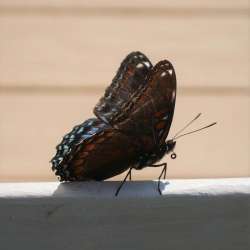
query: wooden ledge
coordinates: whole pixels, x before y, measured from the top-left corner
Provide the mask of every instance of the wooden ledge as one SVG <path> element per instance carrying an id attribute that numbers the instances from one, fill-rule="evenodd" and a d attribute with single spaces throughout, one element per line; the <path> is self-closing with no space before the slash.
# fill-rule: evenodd
<path id="1" fill-rule="evenodd" d="M 89 197 L 100 198 L 114 197 L 115 192 L 120 183 L 119 181 L 111 181 L 97 182 L 93 181 L 91 182 L 73 182 L 69 183 L 51 182 L 19 183 L 0 183 L 0 199 L 7 198 L 29 198 L 36 197 L 41 198 L 46 197 L 55 198 L 59 197 L 70 198 L 70 197 L 79 198 Z M 210 196 L 250 194 L 250 178 L 224 178 L 222 179 L 181 179 L 161 181 L 161 187 L 162 193 L 164 198 L 168 197 L 183 196 Z M 159 197 L 157 190 L 157 181 L 127 181 L 123 187 L 119 195 L 120 198 L 124 197 L 128 198 L 131 197 Z"/>
<path id="2" fill-rule="evenodd" d="M 173 180 L 162 182 L 163 197 L 158 195 L 155 181 L 138 181 L 126 183 L 119 196 L 115 198 L 114 193 L 119 183 L 110 181 L 104 182 L 66 183 L 49 182 L 45 183 L 0 183 L 0 235 L 1 249 L 7 250 L 20 249 L 31 249 L 42 250 L 46 249 L 61 250 L 81 249 L 86 250 L 99 249 L 106 250 L 155 249 L 160 250 L 173 249 L 200 249 L 205 250 L 218 249 L 222 250 L 249 249 L 250 221 L 249 215 L 250 195 L 250 178 L 232 178 L 228 179 Z"/>

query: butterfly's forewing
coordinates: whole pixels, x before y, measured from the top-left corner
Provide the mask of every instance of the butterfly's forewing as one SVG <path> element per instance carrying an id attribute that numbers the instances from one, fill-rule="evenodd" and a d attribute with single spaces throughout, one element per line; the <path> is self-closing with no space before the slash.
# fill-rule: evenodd
<path id="1" fill-rule="evenodd" d="M 135 138 L 139 138 L 144 151 L 152 151 L 156 147 L 164 143 L 168 135 L 172 121 L 174 112 L 176 95 L 176 78 L 174 69 L 172 65 L 169 61 L 165 60 L 156 64 L 149 74 L 147 85 L 134 106 L 128 118 L 116 125 L 116 127 L 125 133 L 129 134 Z"/>
<path id="2" fill-rule="evenodd" d="M 134 99 L 145 85 L 148 73 L 152 67 L 152 64 L 146 56 L 140 52 L 132 52 L 124 59 L 119 68 L 116 75 L 112 81 L 111 85 L 107 88 L 103 97 L 99 101 L 94 110 L 95 115 L 103 121 L 112 125 L 119 121 L 124 119 L 128 116 L 129 112 L 133 105 Z"/>

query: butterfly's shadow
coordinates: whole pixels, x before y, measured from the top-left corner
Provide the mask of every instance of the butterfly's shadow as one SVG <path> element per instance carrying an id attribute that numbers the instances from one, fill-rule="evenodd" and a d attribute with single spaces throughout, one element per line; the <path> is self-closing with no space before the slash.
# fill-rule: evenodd
<path id="1" fill-rule="evenodd" d="M 91 197 L 99 198 L 108 197 L 112 197 L 116 198 L 123 197 L 159 197 L 160 195 L 157 188 L 158 181 L 154 181 L 128 181 L 124 184 L 117 197 L 115 197 L 115 193 L 117 189 L 121 183 L 120 181 L 97 181 L 75 182 L 68 182 L 60 183 L 55 191 L 54 190 L 53 196 L 56 197 L 78 198 Z M 167 190 L 167 186 L 171 184 L 169 181 L 161 181 L 160 188 L 164 196 L 165 191 Z"/>

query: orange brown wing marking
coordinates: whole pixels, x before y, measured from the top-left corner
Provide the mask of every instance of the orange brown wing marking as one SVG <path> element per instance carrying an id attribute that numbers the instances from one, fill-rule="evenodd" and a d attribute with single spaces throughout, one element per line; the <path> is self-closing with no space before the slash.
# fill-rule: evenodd
<path id="1" fill-rule="evenodd" d="M 103 131 L 93 137 L 92 138 L 90 144 L 88 141 L 85 143 L 81 145 L 79 145 L 78 151 L 71 164 L 71 168 L 73 172 L 73 174 L 77 179 L 82 180 L 84 179 L 84 167 L 88 160 L 88 158 L 91 154 L 95 153 L 95 150 L 98 146 L 99 145 L 104 142 L 107 142 L 108 140 L 112 135 L 112 131 L 108 130 L 104 130 L 106 131 Z"/>
<path id="2" fill-rule="evenodd" d="M 154 118 L 159 118 L 163 116 L 166 112 L 167 111 L 159 111 L 157 112 L 156 112 L 154 116 L 156 117 Z"/>
<path id="3" fill-rule="evenodd" d="M 157 130 L 162 129 L 166 126 L 166 122 L 162 121 L 160 121 L 160 122 L 155 125 L 157 126 L 155 126 Z"/>
<path id="4" fill-rule="evenodd" d="M 124 171 L 132 165 L 137 160 L 139 156 L 139 152 L 137 146 L 131 139 L 131 138 L 118 131 L 114 129 L 107 129 L 100 135 L 96 135 L 93 140 L 95 147 L 90 149 L 87 144 L 83 144 L 79 150 L 76 156 L 72 161 L 72 175 L 75 179 L 79 181 L 88 180 L 102 180 L 116 175 Z M 80 158 L 82 153 L 86 152 L 85 149 L 88 149 L 88 156 L 84 160 L 83 164 L 78 165 L 74 164 L 78 158 Z M 100 137 L 102 140 L 99 141 Z"/>
<path id="5" fill-rule="evenodd" d="M 84 151 L 90 152 L 91 151 L 95 148 L 95 144 L 94 143 L 90 143 L 88 144 L 84 147 Z"/>

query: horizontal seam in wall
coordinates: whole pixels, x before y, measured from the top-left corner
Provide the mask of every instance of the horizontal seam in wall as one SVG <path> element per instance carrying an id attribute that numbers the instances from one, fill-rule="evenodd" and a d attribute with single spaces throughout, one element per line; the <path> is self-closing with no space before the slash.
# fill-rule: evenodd
<path id="1" fill-rule="evenodd" d="M 84 7 L 78 6 L 68 7 L 46 6 L 5 6 L 0 8 L 0 15 L 30 15 L 35 16 L 39 15 L 46 16 L 97 16 L 129 16 L 164 17 L 179 16 L 183 17 L 188 16 L 196 17 L 217 16 L 221 17 L 226 16 L 250 16 L 249 12 L 249 8 L 211 8 L 213 7 L 203 8 L 168 7 L 170 8 L 162 7 Z"/>
<path id="2" fill-rule="evenodd" d="M 81 95 L 85 93 L 96 93 L 100 94 L 104 91 L 105 87 L 93 86 L 34 86 L 6 86 L 0 85 L 0 95 L 7 94 L 35 94 L 68 95 Z M 185 86 L 183 87 L 178 87 L 177 91 L 179 95 L 194 96 L 250 96 L 250 87 L 233 87 L 227 86 L 223 87 L 213 86 L 203 86 L 205 87 L 197 86 Z"/>

